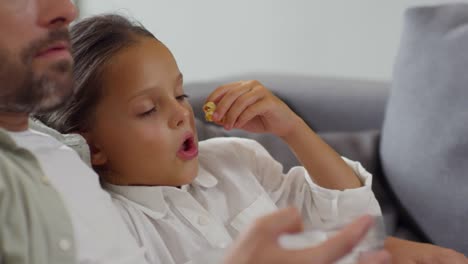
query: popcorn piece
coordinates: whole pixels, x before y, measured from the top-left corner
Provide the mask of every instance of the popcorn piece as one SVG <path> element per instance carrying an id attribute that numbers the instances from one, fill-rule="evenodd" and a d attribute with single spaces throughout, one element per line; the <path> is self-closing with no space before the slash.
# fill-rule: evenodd
<path id="1" fill-rule="evenodd" d="M 205 114 L 205 117 L 206 121 L 212 122 L 212 116 L 216 109 L 216 104 L 213 102 L 208 102 L 204 105 L 203 110 Z"/>

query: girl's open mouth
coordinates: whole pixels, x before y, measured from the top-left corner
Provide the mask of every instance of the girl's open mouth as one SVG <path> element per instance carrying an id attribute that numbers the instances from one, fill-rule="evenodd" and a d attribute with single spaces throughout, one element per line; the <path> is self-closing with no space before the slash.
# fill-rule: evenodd
<path id="1" fill-rule="evenodd" d="M 177 151 L 177 156 L 183 160 L 191 160 L 197 156 L 198 154 L 198 147 L 192 134 L 186 136 L 178 152 Z"/>

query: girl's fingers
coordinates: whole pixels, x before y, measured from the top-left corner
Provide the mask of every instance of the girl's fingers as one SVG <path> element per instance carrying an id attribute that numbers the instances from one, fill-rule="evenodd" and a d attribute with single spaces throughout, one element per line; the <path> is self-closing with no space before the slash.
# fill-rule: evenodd
<path id="1" fill-rule="evenodd" d="M 269 109 L 269 101 L 264 98 L 263 99 L 256 102 L 256 103 L 249 106 L 243 111 L 237 119 L 236 123 L 232 126 L 235 128 L 241 128 L 243 127 L 250 121 L 258 115 L 260 115 Z"/>
<path id="2" fill-rule="evenodd" d="M 261 92 L 261 86 L 256 86 L 250 91 L 243 94 L 238 97 L 227 112 L 222 118 L 224 118 L 223 125 L 228 128 L 233 128 L 237 121 L 240 115 L 250 106 L 254 104 L 263 99 L 264 93 Z"/>
<path id="3" fill-rule="evenodd" d="M 215 89 L 207 98 L 205 102 L 205 104 L 208 102 L 214 102 L 216 105 L 224 95 L 231 89 L 235 87 L 240 86 L 243 82 L 244 81 L 240 81 L 238 82 L 231 83 L 224 85 L 223 85 Z"/>
<path id="4" fill-rule="evenodd" d="M 218 103 L 216 103 L 217 106 L 214 114 L 213 115 L 213 120 L 216 121 L 222 120 L 225 115 L 229 110 L 236 100 L 241 96 L 246 93 L 249 93 L 253 88 L 251 83 L 245 83 L 241 84 L 236 87 L 232 87 L 225 92 L 220 99 Z"/>

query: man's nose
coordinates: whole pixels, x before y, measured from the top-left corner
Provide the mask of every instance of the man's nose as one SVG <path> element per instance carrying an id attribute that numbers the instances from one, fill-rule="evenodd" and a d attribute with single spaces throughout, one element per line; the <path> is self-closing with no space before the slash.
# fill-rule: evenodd
<path id="1" fill-rule="evenodd" d="M 71 0 L 38 0 L 39 16 L 39 22 L 41 26 L 53 29 L 60 28 L 68 25 L 74 20 L 75 20 L 78 14 L 78 10 Z"/>

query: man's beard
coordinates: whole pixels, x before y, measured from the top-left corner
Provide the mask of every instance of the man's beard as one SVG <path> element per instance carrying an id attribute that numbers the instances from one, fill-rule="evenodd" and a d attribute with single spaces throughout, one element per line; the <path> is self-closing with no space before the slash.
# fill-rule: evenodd
<path id="1" fill-rule="evenodd" d="M 33 43 L 21 53 L 21 58 L 20 62 L 15 63 L 13 56 L 9 56 L 8 52 L 0 51 L 0 111 L 16 113 L 41 113 L 51 111 L 63 104 L 73 93 L 72 62 L 67 60 L 59 61 L 47 67 L 42 73 L 38 74 L 34 72 L 32 63 L 35 55 L 41 50 L 58 41 L 65 41 L 69 42 L 69 35 L 67 29 L 52 31 L 46 39 L 37 41 Z"/>

